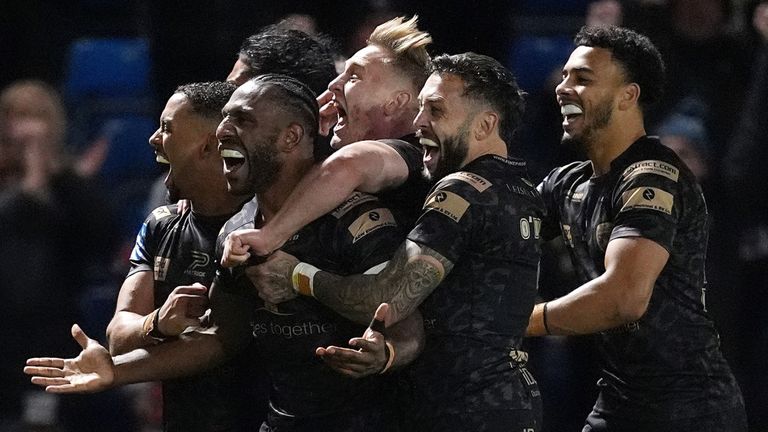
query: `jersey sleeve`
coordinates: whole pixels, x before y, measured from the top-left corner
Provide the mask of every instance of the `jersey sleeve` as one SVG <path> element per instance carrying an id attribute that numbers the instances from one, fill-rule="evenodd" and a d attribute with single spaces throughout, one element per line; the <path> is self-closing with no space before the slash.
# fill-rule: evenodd
<path id="1" fill-rule="evenodd" d="M 415 145 L 403 140 L 388 139 L 380 140 L 381 142 L 397 151 L 408 167 L 409 175 L 407 183 L 411 183 L 416 184 L 421 182 L 423 166 L 423 162 L 422 151 Z"/>
<path id="2" fill-rule="evenodd" d="M 135 243 L 130 256 L 130 267 L 127 277 L 139 272 L 154 271 L 154 262 L 157 250 L 158 239 L 156 237 L 162 221 L 174 215 L 176 211 L 175 206 L 163 206 L 155 209 L 144 221 L 136 238 Z"/>
<path id="3" fill-rule="evenodd" d="M 458 260 L 468 239 L 473 235 L 472 230 L 474 226 L 483 226 L 476 220 L 484 216 L 478 200 L 480 192 L 465 182 L 451 178 L 444 178 L 431 190 L 424 203 L 421 215 L 417 221 L 416 225 L 407 236 L 409 240 L 430 248 L 436 251 L 454 263 Z"/>
<path id="4" fill-rule="evenodd" d="M 560 214 L 556 198 L 556 187 L 557 181 L 563 168 L 556 168 L 545 177 L 537 187 L 537 190 L 541 196 L 545 207 L 545 215 L 542 221 L 541 234 L 542 238 L 548 241 L 553 239 L 561 234 L 560 227 Z"/>
<path id="5" fill-rule="evenodd" d="M 356 193 L 369 199 L 360 199 L 357 204 L 342 214 L 338 214 L 339 209 L 335 212 L 338 217 L 338 221 L 335 226 L 333 246 L 342 268 L 347 269 L 349 274 L 363 273 L 370 269 L 391 259 L 398 246 L 402 243 L 403 237 L 392 211 L 372 196 Z"/>
<path id="6" fill-rule="evenodd" d="M 682 213 L 683 200 L 681 182 L 685 180 L 679 169 L 679 163 L 649 159 L 634 163 L 625 169 L 613 194 L 614 224 L 610 239 L 629 237 L 644 237 L 653 241 L 670 251 L 677 229 L 677 225 Z"/>

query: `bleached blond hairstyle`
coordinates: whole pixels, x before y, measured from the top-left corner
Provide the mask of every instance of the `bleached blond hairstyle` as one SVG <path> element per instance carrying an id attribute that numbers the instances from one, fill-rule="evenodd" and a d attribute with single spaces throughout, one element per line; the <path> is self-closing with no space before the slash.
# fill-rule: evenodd
<path id="1" fill-rule="evenodd" d="M 427 32 L 417 29 L 418 16 L 414 16 L 406 22 L 405 17 L 394 18 L 377 26 L 368 38 L 368 44 L 382 47 L 393 53 L 393 60 L 392 64 L 410 78 L 417 92 L 422 88 L 429 74 L 430 58 L 426 48 L 432 41 L 432 37 Z"/>

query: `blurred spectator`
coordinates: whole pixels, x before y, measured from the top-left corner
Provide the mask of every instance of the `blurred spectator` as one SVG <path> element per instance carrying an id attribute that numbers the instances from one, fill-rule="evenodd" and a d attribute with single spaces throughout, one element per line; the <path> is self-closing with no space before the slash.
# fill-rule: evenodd
<path id="1" fill-rule="evenodd" d="M 656 34 L 648 34 L 661 50 L 667 67 L 667 82 L 665 98 L 648 120 L 653 130 L 672 113 L 685 111 L 692 105 L 699 107 L 701 119 L 707 129 L 713 157 L 720 158 L 726 150 L 727 143 L 742 102 L 744 87 L 747 77 L 748 54 L 744 40 L 733 32 L 730 26 L 733 11 L 729 0 L 669 0 L 665 15 L 668 19 L 665 28 L 655 28 Z M 712 172 L 714 178 L 720 173 Z"/>
<path id="2" fill-rule="evenodd" d="M 69 340 L 68 329 L 78 316 L 79 302 L 89 286 L 103 285 L 108 277 L 107 267 L 112 251 L 110 237 L 111 215 L 96 187 L 74 173 L 62 151 L 66 125 L 65 113 L 58 95 L 53 88 L 40 81 L 19 81 L 10 85 L 0 93 L 0 263 L 0 314 L 6 321 L 6 329 L 0 335 L 0 344 L 3 348 L 0 367 L 0 430 L 10 430 L 19 425 L 53 426 L 57 421 L 59 402 L 56 397 L 37 390 L 18 372 L 26 357 L 40 351 L 65 354 L 77 351 Z"/>
<path id="3" fill-rule="evenodd" d="M 754 28 L 761 37 L 761 46 L 755 58 L 746 99 L 724 162 L 723 176 L 727 190 L 727 204 L 730 208 L 730 225 L 736 228 L 733 234 L 738 240 L 737 254 L 738 266 L 732 274 L 731 283 L 740 288 L 737 292 L 740 302 L 737 306 L 738 330 L 738 357 L 734 365 L 743 390 L 751 430 L 758 431 L 768 430 L 768 335 L 768 182 L 764 179 L 768 162 L 768 108 L 765 103 L 768 98 L 768 2 L 762 1 L 754 11 L 752 22 Z"/>
<path id="4" fill-rule="evenodd" d="M 673 114 L 659 126 L 658 136 L 664 145 L 674 150 L 691 171 L 699 182 L 704 186 L 708 179 L 710 168 L 710 152 L 707 133 L 702 121 L 698 117 L 682 114 Z"/>

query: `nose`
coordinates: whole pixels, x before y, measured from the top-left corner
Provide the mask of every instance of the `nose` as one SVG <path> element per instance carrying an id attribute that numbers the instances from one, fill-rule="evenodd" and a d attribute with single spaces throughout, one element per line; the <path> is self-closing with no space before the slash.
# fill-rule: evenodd
<path id="1" fill-rule="evenodd" d="M 343 86 L 346 81 L 345 73 L 341 73 L 333 80 L 329 83 L 328 88 L 332 93 L 337 94 L 341 94 L 343 90 Z"/>
<path id="2" fill-rule="evenodd" d="M 556 96 L 565 95 L 571 90 L 568 84 L 568 80 L 565 76 L 557 86 L 556 85 L 555 92 Z"/>
<path id="3" fill-rule="evenodd" d="M 231 126 L 228 120 L 230 118 L 226 115 L 222 120 L 217 127 L 216 132 L 216 138 L 220 141 L 232 135 Z"/>
<path id="4" fill-rule="evenodd" d="M 422 108 L 420 108 L 415 118 L 414 119 L 413 124 L 416 128 L 420 129 L 428 127 L 428 114 L 427 116 L 426 111 L 423 106 Z"/>
<path id="5" fill-rule="evenodd" d="M 150 146 L 155 147 L 159 147 L 161 144 L 160 136 L 161 134 L 161 130 L 159 127 L 149 138 L 148 142 L 149 142 Z"/>

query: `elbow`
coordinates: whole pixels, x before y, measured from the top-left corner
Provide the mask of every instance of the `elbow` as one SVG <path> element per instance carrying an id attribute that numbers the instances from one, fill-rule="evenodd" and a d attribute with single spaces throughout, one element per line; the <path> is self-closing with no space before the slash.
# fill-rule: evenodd
<path id="1" fill-rule="evenodd" d="M 644 296 L 641 298 L 628 296 L 620 300 L 617 306 L 617 317 L 620 324 L 626 324 L 637 321 L 644 316 L 648 308 L 650 296 L 646 297 Z"/>

